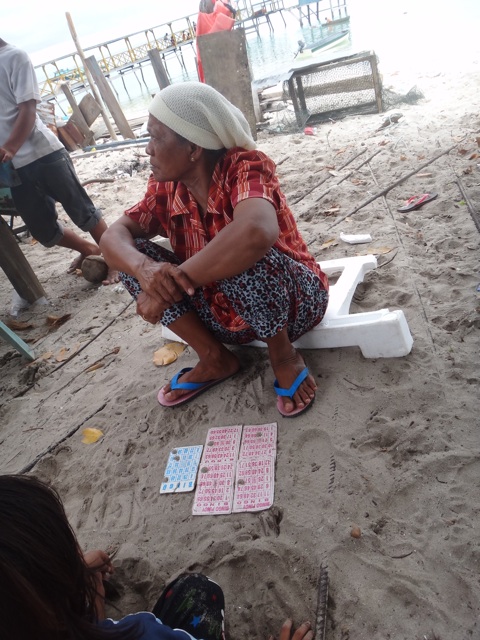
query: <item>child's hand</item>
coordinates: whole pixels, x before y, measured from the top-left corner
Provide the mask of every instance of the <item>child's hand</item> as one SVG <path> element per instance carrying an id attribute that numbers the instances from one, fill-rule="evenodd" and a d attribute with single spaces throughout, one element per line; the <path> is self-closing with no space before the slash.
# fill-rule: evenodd
<path id="1" fill-rule="evenodd" d="M 103 550 L 93 550 L 83 554 L 85 564 L 92 572 L 92 579 L 94 582 L 96 594 L 95 603 L 95 612 L 98 620 L 103 620 L 105 617 L 105 608 L 104 604 L 105 598 L 105 589 L 103 583 L 104 580 L 108 580 L 114 569 L 109 556 Z"/>
<path id="2" fill-rule="evenodd" d="M 86 565 L 92 570 L 96 572 L 100 572 L 105 578 L 107 574 L 112 574 L 114 570 L 110 557 L 104 551 L 100 550 L 93 550 L 84 553 L 84 560 Z"/>
<path id="3" fill-rule="evenodd" d="M 310 622 L 306 622 L 299 626 L 297 630 L 292 635 L 292 631 L 293 623 L 291 619 L 287 619 L 282 626 L 279 637 L 279 640 L 313 640 L 314 636 L 314 631 L 312 630 Z M 274 640 L 273 636 L 270 636 L 269 640 Z"/>

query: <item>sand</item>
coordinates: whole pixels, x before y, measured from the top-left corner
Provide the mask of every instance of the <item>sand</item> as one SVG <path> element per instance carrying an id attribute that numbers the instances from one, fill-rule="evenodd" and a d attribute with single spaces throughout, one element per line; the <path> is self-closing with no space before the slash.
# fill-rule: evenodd
<path id="1" fill-rule="evenodd" d="M 367 360 L 356 347 L 305 351 L 304 356 L 319 385 L 315 407 L 294 421 L 277 414 L 271 369 L 263 349 L 235 348 L 244 368 L 240 374 L 180 409 L 163 409 L 156 402 L 157 391 L 179 368 L 195 364 L 195 355 L 189 348 L 171 366 L 154 367 L 153 352 L 163 344 L 159 329 L 140 320 L 126 292 L 87 283 L 83 278 L 64 274 L 73 256 L 66 250 L 26 243 L 21 246 L 46 290 L 49 305 L 35 305 L 17 317 L 33 326 L 18 333 L 31 342 L 40 359 L 30 365 L 6 343 L 0 342 L 0 472 L 30 471 L 58 488 L 83 547 L 113 551 L 116 568 L 115 583 L 122 596 L 108 612 L 115 617 L 152 606 L 166 581 L 183 571 L 203 571 L 221 583 L 226 593 L 228 637 L 268 637 L 288 615 L 298 622 L 315 619 L 320 565 L 329 565 L 328 640 L 479 639 L 479 420 L 478 415 L 479 235 L 455 180 L 458 175 L 476 209 L 480 210 L 480 84 L 477 72 L 469 71 L 453 75 L 441 72 L 414 78 L 384 77 L 385 86 L 418 86 L 426 97 L 417 104 L 396 107 L 404 115 L 397 123 L 378 131 L 385 115 L 361 115 L 318 126 L 316 135 L 260 136 L 259 147 L 275 159 L 283 186 L 304 236 L 317 259 L 325 260 L 364 253 L 377 254 L 380 266 L 357 289 L 351 312 L 388 308 L 403 309 L 415 342 L 407 357 Z M 279 423 L 274 507 L 262 513 L 192 517 L 193 494 L 158 495 L 169 451 L 175 446 L 204 443 L 210 426 L 272 423 Z M 90 184 L 87 189 L 109 223 L 142 197 L 149 172 L 144 149 L 125 148 L 74 160 L 81 179 L 114 178 L 114 183 Z M 333 223 L 386 186 L 453 145 L 455 149 L 333 228 Z M 418 210 L 403 215 L 396 210 L 410 195 L 435 191 L 439 197 Z M 10 321 L 11 285 L 2 274 L 0 319 Z M 347 245 L 339 239 L 339 232 L 373 235 L 368 245 Z M 104 436 L 94 444 L 82 444 L 84 427 L 100 428 Z M 47 316 L 71 316 L 60 326 L 46 325 Z M 338 168 L 366 148 L 366 152 L 343 169 Z M 68 363 L 56 361 L 82 347 Z M 381 150 L 369 163 L 356 170 L 363 160 Z M 361 537 L 351 537 L 353 527 L 360 528 Z"/>

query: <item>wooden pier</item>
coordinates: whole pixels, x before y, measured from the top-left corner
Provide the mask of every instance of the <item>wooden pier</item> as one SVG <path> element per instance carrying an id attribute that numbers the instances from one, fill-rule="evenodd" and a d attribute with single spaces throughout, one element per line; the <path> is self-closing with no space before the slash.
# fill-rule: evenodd
<path id="1" fill-rule="evenodd" d="M 186 69 L 182 48 L 188 46 L 192 47 L 195 39 L 196 15 L 188 16 L 112 40 L 85 48 L 84 52 L 94 56 L 99 64 L 102 71 L 107 77 L 113 72 L 117 72 L 121 75 L 127 71 L 137 68 L 141 69 L 141 64 L 150 63 L 148 51 L 154 49 L 159 51 L 166 67 L 168 58 L 176 57 L 181 66 Z M 34 66 L 40 78 L 39 86 L 42 100 L 52 100 L 58 92 L 61 84 L 68 82 L 73 92 L 84 87 L 86 79 L 84 68 L 77 52 Z"/>
<path id="2" fill-rule="evenodd" d="M 142 65 L 150 62 L 148 50 L 158 49 L 168 75 L 168 62 L 175 58 L 186 71 L 183 47 L 191 47 L 196 58 L 195 42 L 197 14 L 193 14 L 112 40 L 85 48 L 84 52 L 94 56 L 106 77 L 115 72 L 121 76 L 128 71 L 139 69 L 143 79 Z M 286 27 L 284 12 L 287 11 L 302 23 L 306 19 L 310 25 L 313 18 L 323 24 L 348 19 L 346 0 L 330 0 L 315 1 L 303 0 L 238 0 L 235 27 L 245 29 L 246 33 L 255 31 L 260 38 L 260 26 L 266 23 L 272 33 L 274 28 L 270 18 L 272 14 L 279 13 Z M 85 72 L 79 55 L 75 52 L 35 66 L 39 80 L 40 94 L 43 100 L 53 100 L 63 85 L 67 81 L 73 93 L 84 88 L 86 80 Z"/>

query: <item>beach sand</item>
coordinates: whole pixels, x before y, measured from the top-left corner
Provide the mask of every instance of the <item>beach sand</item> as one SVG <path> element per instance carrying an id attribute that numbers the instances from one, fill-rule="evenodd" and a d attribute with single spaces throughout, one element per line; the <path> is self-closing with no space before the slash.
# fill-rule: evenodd
<path id="1" fill-rule="evenodd" d="M 115 584 L 122 596 L 108 612 L 112 617 L 152 607 L 166 581 L 184 571 L 204 571 L 223 586 L 226 596 L 227 634 L 231 639 L 264 638 L 277 633 L 285 617 L 315 622 L 320 565 L 329 566 L 328 640 L 479 639 L 479 419 L 478 415 L 479 235 L 456 181 L 458 175 L 476 209 L 480 211 L 480 84 L 478 71 L 426 74 L 416 78 L 384 77 L 385 86 L 417 85 L 426 97 L 415 105 L 399 105 L 400 121 L 378 131 L 385 114 L 355 116 L 318 126 L 316 135 L 260 136 L 259 147 L 276 160 L 281 181 L 302 232 L 318 261 L 372 252 L 380 263 L 357 289 L 351 312 L 388 308 L 404 310 L 415 343 L 410 355 L 398 358 L 366 360 L 356 347 L 305 351 L 304 356 L 319 385 L 314 408 L 292 421 L 277 414 L 272 375 L 265 350 L 235 347 L 243 367 L 241 373 L 183 407 L 169 410 L 158 406 L 156 392 L 181 368 L 195 364 L 195 355 L 189 348 L 171 365 L 155 368 L 151 356 L 163 343 L 160 330 L 140 320 L 126 292 L 87 283 L 82 277 L 65 275 L 72 256 L 67 250 L 26 243 L 21 246 L 46 290 L 49 304 L 30 307 L 17 318 L 32 325 L 18 334 L 30 341 L 40 359 L 30 365 L 6 343 L 0 342 L 0 473 L 31 472 L 55 486 L 84 548 L 103 548 L 114 554 Z M 176 446 L 203 444 L 210 426 L 278 422 L 274 507 L 261 513 L 192 517 L 193 494 L 158 495 L 169 451 Z M 92 184 L 86 188 L 109 223 L 142 197 L 150 169 L 144 149 L 125 148 L 74 160 L 81 179 L 114 178 L 114 183 Z M 365 200 L 454 144 L 453 150 L 333 228 L 329 227 Z M 396 211 L 411 195 L 438 192 L 437 199 L 408 214 Z M 0 318 L 8 323 L 12 286 L 2 274 Z M 372 235 L 370 244 L 347 245 L 338 238 L 340 232 Z M 95 444 L 82 444 L 83 428 L 100 428 L 104 436 Z M 46 324 L 47 316 L 71 315 L 60 327 Z M 55 360 L 83 349 L 67 363 Z M 381 151 L 359 170 L 355 168 L 377 151 Z M 360 528 L 361 537 L 351 537 L 353 527 Z"/>

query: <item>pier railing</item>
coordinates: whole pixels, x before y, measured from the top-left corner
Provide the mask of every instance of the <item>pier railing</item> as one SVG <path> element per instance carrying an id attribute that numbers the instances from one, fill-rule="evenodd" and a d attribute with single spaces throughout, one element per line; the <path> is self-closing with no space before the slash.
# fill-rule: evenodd
<path id="1" fill-rule="evenodd" d="M 122 72 L 135 66 L 149 62 L 148 51 L 155 48 L 159 50 L 165 64 L 169 57 L 175 56 L 181 65 L 185 68 L 182 50 L 183 46 L 192 46 L 195 38 L 197 14 L 193 14 L 112 40 L 85 48 L 84 52 L 95 56 L 102 70 L 107 76 L 113 72 Z M 79 55 L 75 52 L 35 66 L 39 80 L 39 89 L 42 99 L 52 99 L 58 92 L 62 83 L 69 82 L 72 90 L 83 87 L 87 79 Z M 239 0 L 237 4 L 236 24 L 248 30 L 255 29 L 259 35 L 259 24 L 264 18 L 272 31 L 269 15 L 278 12 L 283 16 L 283 11 L 299 10 L 299 19 L 302 24 L 302 10 L 305 0 Z M 333 19 L 336 11 L 341 16 L 343 10 L 346 15 L 346 0 L 329 0 L 329 8 Z M 319 9 L 319 2 L 308 2 L 308 7 L 316 4 L 316 14 L 327 10 L 326 6 Z M 307 19 L 310 23 L 310 8 Z"/>
<path id="2" fill-rule="evenodd" d="M 183 46 L 192 45 L 195 37 L 196 19 L 196 14 L 137 32 L 109 41 L 85 48 L 84 52 L 94 56 L 105 74 L 126 69 L 135 65 L 148 61 L 148 50 L 157 48 L 164 58 L 175 54 L 184 67 L 183 56 L 181 50 Z M 61 83 L 67 81 L 74 85 L 81 86 L 85 81 L 85 74 L 80 58 L 77 53 L 72 53 L 36 66 L 37 73 L 39 77 L 39 86 L 40 94 L 43 99 L 51 98 L 57 91 Z"/>

